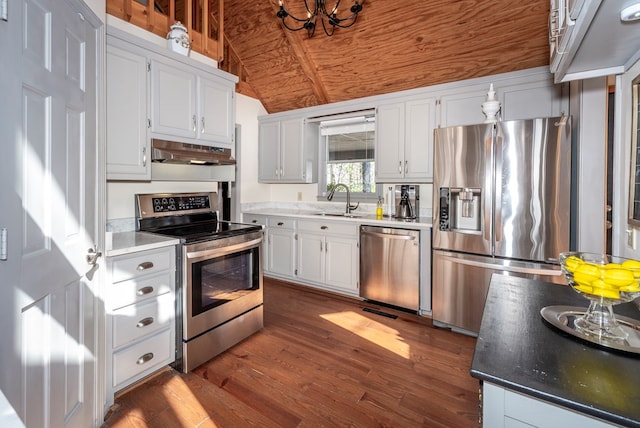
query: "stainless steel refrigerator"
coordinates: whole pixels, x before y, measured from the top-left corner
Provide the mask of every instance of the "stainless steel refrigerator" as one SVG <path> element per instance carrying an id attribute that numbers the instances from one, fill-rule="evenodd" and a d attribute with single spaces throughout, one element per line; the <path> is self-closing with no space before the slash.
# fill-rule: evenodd
<path id="1" fill-rule="evenodd" d="M 509 275 L 563 283 L 558 261 L 560 252 L 569 251 L 571 240 L 571 221 L 572 159 L 570 118 L 565 116 L 436 129 L 434 144 L 433 229 L 433 262 L 432 277 L 433 319 L 435 324 L 473 334 L 478 333 L 490 279 L 493 274 Z"/>

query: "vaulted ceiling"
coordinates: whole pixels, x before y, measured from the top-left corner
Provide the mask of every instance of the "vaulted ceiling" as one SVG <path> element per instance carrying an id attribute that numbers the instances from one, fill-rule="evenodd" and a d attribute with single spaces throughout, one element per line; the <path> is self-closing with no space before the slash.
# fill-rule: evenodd
<path id="1" fill-rule="evenodd" d="M 548 28 L 549 0 L 534 0 L 523 2 L 508 0 L 365 0 L 356 24 L 351 28 L 339 29 L 329 38 L 319 27 L 313 38 L 308 38 L 305 31 L 292 32 L 283 28 L 277 16 L 278 0 L 247 1 L 243 0 L 224 0 L 225 34 L 245 68 L 250 85 L 268 112 L 272 113 L 466 79 L 548 65 Z M 286 7 L 297 16 L 306 16 L 301 10 L 303 0 L 285 0 Z M 346 10 L 353 4 L 351 0 L 343 0 L 340 8 Z"/>

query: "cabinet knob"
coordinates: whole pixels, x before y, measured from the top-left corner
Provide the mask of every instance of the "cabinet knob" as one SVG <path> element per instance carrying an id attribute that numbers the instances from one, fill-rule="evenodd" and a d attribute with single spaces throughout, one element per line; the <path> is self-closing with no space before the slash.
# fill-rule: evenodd
<path id="1" fill-rule="evenodd" d="M 145 286 L 138 290 L 137 290 L 136 294 L 139 296 L 143 296 L 152 293 L 154 290 L 154 288 L 150 286 Z"/>
<path id="2" fill-rule="evenodd" d="M 154 322 L 154 318 L 152 317 L 147 317 L 137 322 L 136 327 L 138 328 L 142 328 L 147 326 L 153 323 Z"/>
<path id="3" fill-rule="evenodd" d="M 257 220 L 254 219 L 253 221 L 252 219 L 252 223 L 257 223 Z"/>
<path id="4" fill-rule="evenodd" d="M 138 265 L 136 269 L 139 271 L 150 269 L 154 267 L 154 266 L 153 262 L 143 262 Z"/>
<path id="5" fill-rule="evenodd" d="M 278 226 L 282 226 L 285 224 L 282 222 L 278 222 L 277 224 Z"/>
<path id="6" fill-rule="evenodd" d="M 321 226 L 321 230 L 326 230 L 329 228 L 327 227 L 329 226 L 323 225 Z"/>
<path id="7" fill-rule="evenodd" d="M 141 356 L 136 360 L 136 364 L 140 365 L 144 364 L 152 359 L 153 359 L 154 355 L 153 353 L 147 353 Z"/>

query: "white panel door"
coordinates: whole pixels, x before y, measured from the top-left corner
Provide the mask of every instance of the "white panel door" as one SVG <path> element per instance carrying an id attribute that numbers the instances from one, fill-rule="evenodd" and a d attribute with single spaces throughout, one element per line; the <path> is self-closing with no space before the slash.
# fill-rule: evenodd
<path id="1" fill-rule="evenodd" d="M 405 118 L 404 103 L 394 103 L 396 104 L 381 105 L 376 110 L 375 152 L 376 168 L 376 181 L 382 181 L 387 180 L 394 181 L 404 178 L 404 165 L 405 155 L 404 151 L 405 131 Z"/>
<path id="2" fill-rule="evenodd" d="M 176 66 L 176 64 L 167 64 L 151 59 L 151 96 L 150 100 L 152 113 L 151 124 L 151 133 L 188 138 L 191 139 L 196 138 L 197 133 L 198 119 L 196 113 L 196 76 L 184 68 Z"/>
<path id="3" fill-rule="evenodd" d="M 0 89 L 4 99 L 0 109 L 0 138 L 4 155 L 0 159 L 0 177 L 3 187 L 0 197 L 0 227 L 7 230 L 7 257 L 0 261 L 0 324 L 3 328 L 3 345 L 0 350 L 3 368 L 0 372 L 0 387 L 28 427 L 86 427 L 96 425 L 96 390 L 95 285 L 93 279 L 97 266 L 87 265 L 87 250 L 96 243 L 97 148 L 98 140 L 97 105 L 99 38 L 101 23 L 84 3 L 78 0 L 9 0 L 7 21 L 0 20 L 0 50 L 3 62 Z"/>
<path id="4" fill-rule="evenodd" d="M 205 145 L 223 146 L 231 148 L 233 143 L 235 118 L 233 98 L 234 88 L 222 84 L 211 79 L 206 79 L 200 76 L 198 78 L 198 94 L 199 130 L 198 137 L 200 144 Z"/>

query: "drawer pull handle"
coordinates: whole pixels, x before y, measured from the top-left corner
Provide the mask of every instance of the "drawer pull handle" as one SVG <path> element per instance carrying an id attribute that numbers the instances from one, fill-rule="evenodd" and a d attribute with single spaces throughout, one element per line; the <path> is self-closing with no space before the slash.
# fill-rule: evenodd
<path id="1" fill-rule="evenodd" d="M 147 317 L 137 322 L 136 327 L 141 328 L 145 327 L 153 323 L 154 322 L 154 318 L 152 317 Z"/>
<path id="2" fill-rule="evenodd" d="M 278 222 L 277 224 L 278 226 L 282 226 L 285 224 L 282 222 Z"/>
<path id="3" fill-rule="evenodd" d="M 150 286 L 146 286 L 138 290 L 136 294 L 139 296 L 144 296 L 144 295 L 152 293 L 154 290 L 154 288 Z"/>
<path id="4" fill-rule="evenodd" d="M 324 225 L 322 226 L 321 227 L 322 230 L 327 230 L 328 228 L 328 226 Z"/>
<path id="5" fill-rule="evenodd" d="M 153 262 L 142 262 L 144 263 L 140 263 L 137 267 L 137 270 L 140 271 L 150 269 L 154 267 L 154 266 Z"/>
<path id="6" fill-rule="evenodd" d="M 252 223 L 257 223 L 257 220 L 254 219 L 253 221 L 252 219 Z"/>
<path id="7" fill-rule="evenodd" d="M 154 355 L 153 353 L 146 353 L 137 359 L 136 363 L 137 365 L 141 365 L 144 364 L 152 359 L 153 359 Z"/>

